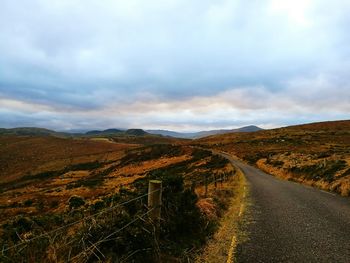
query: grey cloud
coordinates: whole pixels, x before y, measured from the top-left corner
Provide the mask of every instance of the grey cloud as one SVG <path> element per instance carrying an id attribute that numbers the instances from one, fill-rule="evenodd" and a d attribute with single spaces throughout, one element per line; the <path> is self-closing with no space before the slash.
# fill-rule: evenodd
<path id="1" fill-rule="evenodd" d="M 310 120 L 317 119 L 317 108 L 323 105 L 335 104 L 334 112 L 339 112 L 334 118 L 346 115 L 348 108 L 345 101 L 349 96 L 350 47 L 348 30 L 350 5 L 345 1 L 284 1 L 289 7 L 271 6 L 272 1 L 189 1 L 132 1 L 92 0 L 84 1 L 74 0 L 46 1 L 40 0 L 24 1 L 4 0 L 0 13 L 0 31 L 2 38 L 0 42 L 0 96 L 29 103 L 45 104 L 55 108 L 52 113 L 63 121 L 73 122 L 64 112 L 69 111 L 76 115 L 75 124 L 83 126 L 87 117 L 79 115 L 81 111 L 96 111 L 104 112 L 106 108 L 131 104 L 149 96 L 157 101 L 173 101 L 181 103 L 196 97 L 215 97 L 219 94 L 234 89 L 245 89 L 250 110 L 276 109 L 272 94 L 286 96 L 290 104 L 310 112 Z M 180 125 L 181 121 L 191 122 L 182 118 L 177 121 L 163 118 L 159 111 L 154 118 L 148 115 L 144 125 L 160 125 L 159 120 Z M 138 119 L 131 115 L 119 119 L 124 125 L 137 124 Z M 220 126 L 233 121 L 230 117 L 223 121 L 207 123 L 203 117 L 200 122 L 204 125 Z M 317 78 L 317 76 L 326 76 L 328 82 L 322 84 L 304 80 Z M 115 119 L 103 116 L 103 120 L 95 125 L 115 124 Z M 37 121 L 31 114 L 17 120 L 19 126 L 25 119 Z M 303 11 L 301 7 L 309 2 L 310 6 Z M 251 89 L 251 87 L 264 87 L 263 93 L 259 88 Z M 193 125 L 201 125 L 195 121 L 192 114 Z M 283 123 L 282 117 L 274 123 Z M 0 117 L 5 119 L 4 112 Z"/>

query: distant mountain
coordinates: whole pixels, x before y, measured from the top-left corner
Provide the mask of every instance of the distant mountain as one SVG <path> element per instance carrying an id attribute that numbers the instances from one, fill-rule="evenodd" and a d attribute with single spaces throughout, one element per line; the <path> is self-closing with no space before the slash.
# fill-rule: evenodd
<path id="1" fill-rule="evenodd" d="M 165 130 L 146 130 L 146 132 L 150 133 L 150 134 L 166 136 L 167 137 L 184 138 L 190 138 L 196 133 L 182 133 L 173 131 Z"/>
<path id="2" fill-rule="evenodd" d="M 99 131 L 101 130 L 92 130 L 85 133 L 85 135 L 92 136 L 97 136 L 112 135 L 116 135 L 121 136 L 125 135 L 138 136 L 144 136 L 150 134 L 145 131 L 141 129 L 130 129 L 126 130 L 118 129 L 106 129 L 106 130 Z"/>
<path id="3" fill-rule="evenodd" d="M 179 138 L 189 138 L 191 139 L 200 138 L 212 135 L 229 133 L 246 132 L 253 132 L 258 131 L 263 129 L 253 125 L 249 125 L 251 126 L 246 126 L 241 128 L 235 129 L 225 129 L 215 130 L 203 131 L 191 133 L 183 133 L 165 130 L 145 130 L 149 133 L 158 135 L 169 136 Z"/>
<path id="4" fill-rule="evenodd" d="M 144 136 L 149 134 L 149 133 L 141 129 L 129 129 L 125 131 L 125 134 L 129 135 L 138 136 Z"/>
<path id="5" fill-rule="evenodd" d="M 43 128 L 31 127 L 26 127 L 14 128 L 10 129 L 0 128 L 0 135 L 8 135 L 31 136 L 52 136 L 61 137 L 84 136 L 136 136 L 159 135 L 169 137 L 189 139 L 195 139 L 204 137 L 212 135 L 229 133 L 236 132 L 252 132 L 262 130 L 262 129 L 256 126 L 247 126 L 237 129 L 227 129 L 217 130 L 203 131 L 191 133 L 184 133 L 165 130 L 153 130 L 133 129 L 123 130 L 125 129 L 115 129 L 115 128 L 103 130 L 94 130 L 83 132 L 78 133 L 68 132 L 59 132 Z"/>
<path id="6" fill-rule="evenodd" d="M 119 134 L 124 132 L 123 130 L 115 129 L 108 129 L 104 130 L 92 130 L 85 133 L 87 135 L 106 135 L 115 134 Z"/>
<path id="7" fill-rule="evenodd" d="M 52 136 L 61 137 L 84 136 L 143 136 L 150 134 L 141 129 L 130 129 L 126 130 L 118 129 L 94 130 L 79 133 L 67 132 L 58 132 L 51 130 L 43 128 L 31 127 L 21 127 L 19 128 L 14 128 L 8 129 L 4 128 L 0 128 L 0 135 L 6 135 L 29 136 Z"/>

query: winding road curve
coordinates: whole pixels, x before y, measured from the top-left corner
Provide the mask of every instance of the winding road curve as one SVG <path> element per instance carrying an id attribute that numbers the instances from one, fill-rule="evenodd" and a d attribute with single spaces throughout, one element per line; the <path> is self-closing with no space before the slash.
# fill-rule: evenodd
<path id="1" fill-rule="evenodd" d="M 249 209 L 248 216 L 252 222 L 245 225 L 248 236 L 248 240 L 237 245 L 235 255 L 235 262 L 323 262 L 350 263 L 350 199 L 310 187 L 291 182 L 278 179 L 255 168 L 233 159 L 228 155 L 224 154 L 234 165 L 239 167 L 244 172 L 250 187 L 249 197 L 252 203 Z"/>

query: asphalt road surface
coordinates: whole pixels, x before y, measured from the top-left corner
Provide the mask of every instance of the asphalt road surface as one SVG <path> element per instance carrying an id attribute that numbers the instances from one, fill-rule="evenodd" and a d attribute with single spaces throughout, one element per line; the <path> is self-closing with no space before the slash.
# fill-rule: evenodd
<path id="1" fill-rule="evenodd" d="M 338 263 L 343 262 L 350 263 L 350 198 L 343 197 L 306 186 L 284 180 L 280 180 L 257 169 L 230 158 L 233 164 L 241 168 L 245 175 L 250 186 L 250 197 L 252 204 L 248 212 L 252 222 L 246 225 L 246 230 L 248 234 L 248 240 L 236 246 L 236 262 L 334 262 Z"/>

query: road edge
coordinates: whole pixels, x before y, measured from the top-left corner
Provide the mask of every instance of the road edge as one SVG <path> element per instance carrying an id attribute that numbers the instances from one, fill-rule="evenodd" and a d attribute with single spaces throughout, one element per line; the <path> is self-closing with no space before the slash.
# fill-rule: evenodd
<path id="1" fill-rule="evenodd" d="M 194 261 L 198 263 L 203 262 L 210 263 L 225 262 L 230 263 L 234 262 L 235 253 L 239 238 L 239 233 L 240 225 L 245 213 L 246 203 L 246 199 L 249 188 L 248 187 L 247 181 L 243 172 L 240 168 L 232 163 L 230 159 L 220 153 L 214 153 L 218 154 L 229 160 L 231 164 L 236 170 L 236 183 L 233 187 L 236 193 L 232 199 L 230 206 L 220 221 L 220 227 L 213 237 L 208 243 L 199 257 Z"/>

